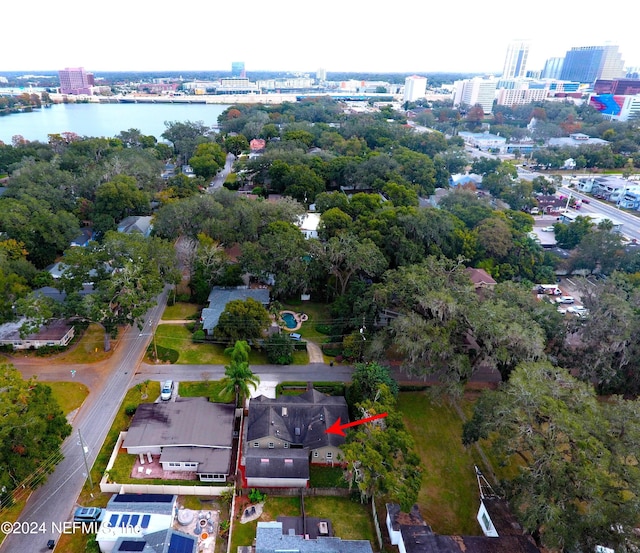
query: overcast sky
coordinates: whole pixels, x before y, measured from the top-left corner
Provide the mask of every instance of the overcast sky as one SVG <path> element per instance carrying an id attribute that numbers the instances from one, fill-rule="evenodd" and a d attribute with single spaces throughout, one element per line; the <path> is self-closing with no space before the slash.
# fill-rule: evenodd
<path id="1" fill-rule="evenodd" d="M 452 72 L 501 73 L 509 41 L 516 39 L 530 39 L 531 48 L 527 69 L 542 69 L 546 58 L 563 56 L 573 46 L 618 44 L 626 67 L 640 67 L 640 41 L 637 37 L 637 18 L 618 6 L 609 17 L 590 4 L 542 0 L 532 3 L 491 3 L 469 0 L 431 2 L 419 1 L 374 3 L 355 0 L 324 0 L 318 3 L 287 0 L 173 0 L 108 0 L 104 2 L 32 0 L 26 4 L 14 1 L 3 3 L 2 20 L 3 55 L 0 61 L 0 71 L 56 70 L 66 67 L 84 67 L 87 71 L 170 70 L 229 70 L 233 61 L 245 61 L 246 71 L 273 70 L 315 72 L 319 67 L 331 71 L 416 73 L 441 71 Z"/>

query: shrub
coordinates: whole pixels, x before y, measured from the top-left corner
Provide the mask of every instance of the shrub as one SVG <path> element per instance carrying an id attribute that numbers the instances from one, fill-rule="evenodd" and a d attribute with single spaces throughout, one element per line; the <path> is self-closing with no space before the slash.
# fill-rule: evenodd
<path id="1" fill-rule="evenodd" d="M 267 494 L 263 493 L 256 489 L 252 488 L 250 491 L 248 496 L 251 503 L 260 503 L 266 500 Z"/>
<path id="2" fill-rule="evenodd" d="M 132 417 L 135 413 L 137 409 L 137 405 L 134 404 L 130 404 L 125 407 L 125 414 L 130 417 Z"/>
<path id="3" fill-rule="evenodd" d="M 315 330 L 319 333 L 326 335 L 330 335 L 332 332 L 332 325 L 326 324 L 318 324 L 316 325 L 315 326 Z"/>
<path id="4" fill-rule="evenodd" d="M 290 337 L 286 334 L 278 333 L 270 336 L 265 342 L 267 353 L 267 358 L 270 364 L 287 365 L 292 363 L 293 359 L 293 355 L 294 345 Z"/>
<path id="5" fill-rule="evenodd" d="M 205 338 L 205 334 L 204 330 L 200 329 L 200 330 L 195 331 L 192 336 L 192 341 L 195 343 L 200 343 L 204 342 Z"/>

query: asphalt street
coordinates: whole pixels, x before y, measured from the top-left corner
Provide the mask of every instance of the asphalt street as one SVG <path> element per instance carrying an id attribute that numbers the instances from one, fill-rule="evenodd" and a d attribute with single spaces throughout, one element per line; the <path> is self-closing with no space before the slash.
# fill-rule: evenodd
<path id="1" fill-rule="evenodd" d="M 87 477 L 83 452 L 78 431 L 80 431 L 85 449 L 87 466 L 92 466 L 128 389 L 132 386 L 135 370 L 144 355 L 152 334 L 165 306 L 167 290 L 159 298 L 158 305 L 149 311 L 145 323 L 146 332 L 139 332 L 134 328 L 127 332 L 127 339 L 122 340 L 112 358 L 112 369 L 108 377 L 98 381 L 75 417 L 73 424 L 73 432 L 65 441 L 62 447 L 64 458 L 48 478 L 46 483 L 32 493 L 12 533 L 7 536 L 0 549 L 4 553 L 18 553 L 47 551 L 47 541 L 51 539 L 57 540 L 61 532 L 62 523 L 70 520 L 73 509 Z M 68 381 L 71 367 L 67 365 L 65 371 Z M 95 490 L 99 492 L 98 482 L 93 482 Z M 48 372 L 44 366 L 42 372 Z"/>

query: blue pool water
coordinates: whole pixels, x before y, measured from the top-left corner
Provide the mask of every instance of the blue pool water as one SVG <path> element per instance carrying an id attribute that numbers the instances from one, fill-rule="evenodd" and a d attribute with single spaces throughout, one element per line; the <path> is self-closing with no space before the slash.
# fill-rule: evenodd
<path id="1" fill-rule="evenodd" d="M 289 313 L 282 313 L 281 316 L 283 320 L 285 323 L 286 327 L 291 329 L 296 328 L 297 324 L 298 324 L 293 314 Z"/>

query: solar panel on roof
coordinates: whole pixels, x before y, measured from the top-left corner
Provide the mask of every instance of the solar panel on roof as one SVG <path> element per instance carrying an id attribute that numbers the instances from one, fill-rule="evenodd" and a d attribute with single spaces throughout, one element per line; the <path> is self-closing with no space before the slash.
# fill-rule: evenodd
<path id="1" fill-rule="evenodd" d="M 117 551 L 122 551 L 139 552 L 144 550 L 145 545 L 145 541 L 139 541 L 128 540 L 121 542 Z"/>
<path id="2" fill-rule="evenodd" d="M 112 498 L 112 501 L 116 503 L 140 503 L 144 502 L 159 503 L 172 503 L 174 496 L 165 494 L 118 494 Z"/>
<path id="3" fill-rule="evenodd" d="M 145 515 L 142 517 L 141 528 L 145 529 L 148 528 L 150 520 L 150 515 Z"/>
<path id="4" fill-rule="evenodd" d="M 130 522 L 129 520 L 129 525 L 134 527 L 137 525 L 140 518 L 140 515 L 136 515 L 131 515 Z"/>
<path id="5" fill-rule="evenodd" d="M 171 537 L 171 539 L 167 553 L 192 553 L 194 541 L 191 537 L 179 535 L 174 533 Z"/>
<path id="6" fill-rule="evenodd" d="M 109 521 L 108 526 L 112 528 L 116 526 L 119 516 L 120 515 L 114 514 L 110 517 Z"/>
<path id="7" fill-rule="evenodd" d="M 127 526 L 129 521 L 130 515 L 126 514 L 124 514 L 121 519 L 119 525 L 121 527 L 125 527 Z"/>

